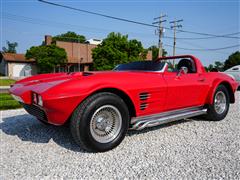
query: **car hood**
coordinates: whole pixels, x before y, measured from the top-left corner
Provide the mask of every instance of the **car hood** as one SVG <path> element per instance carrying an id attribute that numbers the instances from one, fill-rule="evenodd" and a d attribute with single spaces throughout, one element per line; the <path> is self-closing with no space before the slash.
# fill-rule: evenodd
<path id="1" fill-rule="evenodd" d="M 30 77 L 24 79 L 19 81 L 12 85 L 10 89 L 10 93 L 19 96 L 24 99 L 24 96 L 29 96 L 33 92 L 40 94 L 46 94 L 49 96 L 53 96 L 58 92 L 63 96 L 69 91 L 73 89 L 78 89 L 80 86 L 86 89 L 91 85 L 100 86 L 100 84 L 112 84 L 116 83 L 120 84 L 122 83 L 126 83 L 126 78 L 129 82 L 136 83 L 136 77 L 142 80 L 146 79 L 146 81 L 150 80 L 145 76 L 154 73 L 162 74 L 158 72 L 131 71 L 98 71 L 96 72 L 87 72 L 65 73 L 61 73 L 43 74 Z"/>

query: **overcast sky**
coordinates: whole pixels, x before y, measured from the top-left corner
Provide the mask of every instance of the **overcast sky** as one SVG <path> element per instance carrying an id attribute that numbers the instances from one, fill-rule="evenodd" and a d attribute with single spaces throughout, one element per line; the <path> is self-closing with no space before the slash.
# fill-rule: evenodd
<path id="1" fill-rule="evenodd" d="M 128 34 L 130 39 L 136 38 L 142 42 L 144 47 L 147 48 L 152 45 L 157 45 L 158 37 L 154 34 L 156 28 L 128 23 L 75 11 L 42 3 L 36 0 L 1 0 L 1 47 L 6 45 L 6 41 L 15 42 L 19 44 L 17 48 L 18 53 L 25 53 L 28 48 L 41 44 L 46 34 L 55 35 L 69 31 L 73 31 L 84 36 L 88 39 L 93 38 L 97 38 L 101 39 L 106 37 L 109 32 L 119 32 L 123 34 Z M 137 0 L 111 0 L 65 1 L 61 0 L 57 1 L 50 1 L 82 9 L 122 18 L 138 21 L 150 24 L 153 22 L 153 18 L 158 16 L 162 13 L 167 14 L 167 22 L 163 25 L 168 28 L 170 27 L 169 21 L 176 19 L 183 19 L 182 26 L 182 30 L 220 35 L 224 34 L 239 33 L 231 36 L 240 37 L 240 2 L 228 0 L 224 1 L 199 0 L 195 1 L 178 0 L 173 1 L 169 0 L 162 1 L 144 0 L 143 1 Z M 200 58 L 205 66 L 217 60 L 223 61 L 232 53 L 240 49 L 240 38 L 209 38 L 207 39 L 177 39 L 177 47 L 191 49 L 212 49 L 238 45 L 238 47 L 215 51 L 202 51 L 177 49 L 176 54 L 191 54 Z M 172 48 L 165 45 L 173 45 L 173 39 L 167 37 L 173 37 L 173 31 L 166 29 L 163 40 L 164 47 L 167 51 L 169 55 L 172 55 Z M 205 38 L 210 36 L 195 35 L 188 33 L 178 32 L 176 37 L 183 38 Z"/>

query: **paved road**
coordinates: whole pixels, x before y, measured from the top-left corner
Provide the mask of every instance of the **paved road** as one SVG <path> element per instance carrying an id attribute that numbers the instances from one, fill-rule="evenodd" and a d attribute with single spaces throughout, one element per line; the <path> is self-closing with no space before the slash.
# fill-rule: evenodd
<path id="1" fill-rule="evenodd" d="M 33 117 L 29 115 L 23 110 L 1 111 L 0 130 L 1 139 L 0 144 L 1 155 L 0 170 L 0 179 L 20 179 L 31 178 L 57 179 L 61 178 L 102 179 L 121 179 L 125 178 L 130 179 L 209 179 L 240 179 L 240 92 L 237 92 L 237 103 L 231 106 L 228 116 L 223 120 L 219 122 L 210 122 L 202 120 L 188 120 L 152 128 L 138 132 L 133 131 L 129 132 L 127 136 L 120 146 L 113 150 L 105 153 L 88 153 L 81 150 L 73 141 L 69 133 L 69 129 L 65 127 L 60 127 L 46 126 L 40 123 Z"/>

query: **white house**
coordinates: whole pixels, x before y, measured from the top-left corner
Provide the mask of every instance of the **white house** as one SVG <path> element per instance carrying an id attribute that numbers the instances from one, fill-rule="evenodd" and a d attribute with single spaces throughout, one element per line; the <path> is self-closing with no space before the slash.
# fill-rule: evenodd
<path id="1" fill-rule="evenodd" d="M 24 54 L 6 53 L 1 53 L 0 56 L 0 71 L 1 75 L 8 76 L 13 78 L 17 78 L 22 77 L 34 75 L 37 73 L 36 69 L 35 60 L 33 59 L 26 60 L 28 59 L 26 59 Z"/>

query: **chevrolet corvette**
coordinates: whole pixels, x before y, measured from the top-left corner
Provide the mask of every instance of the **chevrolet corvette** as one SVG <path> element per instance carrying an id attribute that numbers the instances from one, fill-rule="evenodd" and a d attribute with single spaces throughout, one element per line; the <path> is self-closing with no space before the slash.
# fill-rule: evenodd
<path id="1" fill-rule="evenodd" d="M 235 98 L 234 94 L 237 88 L 238 84 L 235 79 L 223 73 L 213 72 L 206 72 L 199 59 L 191 55 L 180 55 L 182 56 L 166 57 L 159 58 L 157 61 L 138 61 L 125 64 L 121 64 L 111 71 L 93 72 L 83 72 L 63 73 L 41 74 L 23 79 L 15 83 L 10 89 L 11 95 L 18 101 L 19 101 L 28 113 L 34 116 L 41 122 L 46 124 L 59 125 L 69 124 L 72 136 L 76 142 L 82 148 L 88 151 L 99 152 L 107 151 L 112 149 L 120 144 L 124 138 L 128 130 L 141 130 L 148 127 L 156 126 L 161 124 L 197 116 L 201 116 L 209 120 L 216 121 L 224 119 L 228 112 L 230 104 L 235 102 Z"/>

